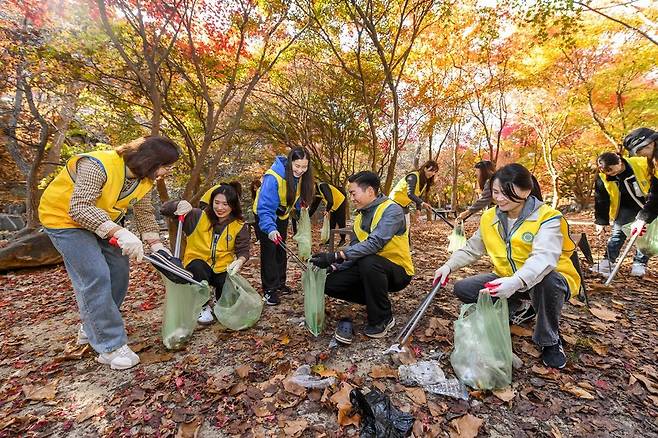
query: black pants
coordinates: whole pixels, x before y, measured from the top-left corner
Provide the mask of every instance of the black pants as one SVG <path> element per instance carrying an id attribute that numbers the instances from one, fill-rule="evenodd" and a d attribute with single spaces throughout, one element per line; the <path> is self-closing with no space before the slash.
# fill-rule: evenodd
<path id="1" fill-rule="evenodd" d="M 357 260 L 354 265 L 344 270 L 330 273 L 327 278 L 325 288 L 325 293 L 330 296 L 352 302 L 366 305 L 368 324 L 375 325 L 389 320 L 392 315 L 391 304 L 387 293 L 403 290 L 410 282 L 411 278 L 402 267 L 379 255 L 370 255 Z"/>
<path id="2" fill-rule="evenodd" d="M 194 279 L 198 281 L 207 281 L 210 286 L 214 287 L 215 291 L 215 298 L 218 299 L 220 298 L 227 274 L 226 272 L 219 273 L 215 273 L 207 263 L 199 259 L 194 259 L 185 268 L 192 273 Z"/>
<path id="3" fill-rule="evenodd" d="M 261 282 L 264 291 L 271 290 L 276 290 L 284 286 L 286 282 L 287 262 L 287 255 L 284 249 L 270 240 L 267 234 L 260 229 L 258 216 L 256 216 L 256 224 L 255 228 L 260 244 Z M 285 242 L 287 235 L 288 219 L 284 220 L 277 218 L 276 223 L 277 229 Z"/>

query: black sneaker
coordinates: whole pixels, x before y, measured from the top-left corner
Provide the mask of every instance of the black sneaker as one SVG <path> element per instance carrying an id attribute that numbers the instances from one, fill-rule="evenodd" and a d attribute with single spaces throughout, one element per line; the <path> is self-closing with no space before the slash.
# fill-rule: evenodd
<path id="1" fill-rule="evenodd" d="M 561 340 L 556 345 L 544 347 L 542 349 L 542 361 L 544 365 L 552 368 L 561 369 L 565 368 L 566 362 L 566 357 Z"/>
<path id="2" fill-rule="evenodd" d="M 533 319 L 536 315 L 535 310 L 529 300 L 523 300 L 518 308 L 510 318 L 510 322 L 516 325 L 520 325 L 525 322 Z"/>
<path id="3" fill-rule="evenodd" d="M 351 344 L 353 340 L 353 324 L 351 319 L 347 318 L 344 318 L 338 321 L 335 332 L 335 338 L 339 343 L 347 345 Z"/>
<path id="4" fill-rule="evenodd" d="M 293 290 L 286 285 L 283 285 L 277 289 L 278 294 L 283 296 L 284 295 L 288 295 L 294 292 L 293 291 Z"/>
<path id="5" fill-rule="evenodd" d="M 374 325 L 367 325 L 364 330 L 364 334 L 369 337 L 374 338 L 381 338 L 385 337 L 390 329 L 394 327 L 395 323 L 395 318 L 391 316 L 391 319 L 387 321 Z"/>
<path id="6" fill-rule="evenodd" d="M 280 302 L 277 291 L 275 290 L 269 290 L 264 293 L 265 304 L 271 306 L 275 306 L 279 304 L 280 304 Z"/>

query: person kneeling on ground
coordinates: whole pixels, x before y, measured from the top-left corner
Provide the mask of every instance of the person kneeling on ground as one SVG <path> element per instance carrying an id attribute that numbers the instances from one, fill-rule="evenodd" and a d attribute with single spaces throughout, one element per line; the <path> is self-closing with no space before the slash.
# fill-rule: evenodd
<path id="1" fill-rule="evenodd" d="M 510 311 L 522 294 L 513 295 L 518 292 L 527 291 L 537 314 L 533 337 L 533 341 L 541 347 L 543 363 L 547 366 L 560 369 L 566 366 L 566 358 L 559 332 L 559 321 L 561 310 L 565 302 L 578 293 L 581 280 L 570 258 L 576 246 L 568 235 L 568 225 L 561 213 L 538 200 L 532 193 L 534 186 L 531 173 L 522 165 L 514 163 L 503 167 L 494 173 L 491 184 L 493 201 L 497 205 L 483 212 L 479 228 L 463 249 L 456 251 L 445 264 L 436 270 L 435 278 L 443 284 L 450 273 L 470 264 L 486 254 L 492 261 L 494 273 L 476 275 L 457 281 L 454 286 L 455 295 L 464 303 L 475 303 L 481 291 L 490 293 L 494 298 L 511 298 Z"/>
<path id="2" fill-rule="evenodd" d="M 184 268 L 192 273 L 194 280 L 206 282 L 215 289 L 215 300 L 219 300 L 228 273 L 237 274 L 249 258 L 250 236 L 249 228 L 244 222 L 236 183 L 222 183 L 215 188 L 208 197 L 209 203 L 202 209 L 194 209 L 187 200 L 166 202 L 161 209 L 161 213 L 167 217 L 184 215 L 183 230 L 187 237 L 187 243 L 183 259 Z M 203 325 L 213 324 L 212 299 L 202 308 L 197 321 Z"/>
<path id="3" fill-rule="evenodd" d="M 367 313 L 367 325 L 364 331 L 365 335 L 374 338 L 383 338 L 395 324 L 388 293 L 403 290 L 410 282 L 414 273 L 408 239 L 408 231 L 402 207 L 380 193 L 380 181 L 378 175 L 369 171 L 363 171 L 350 176 L 348 190 L 351 202 L 358 209 L 353 226 L 354 238 L 345 250 L 334 253 L 320 253 L 313 255 L 310 261 L 316 266 L 330 270 L 325 287 L 325 293 L 333 297 L 365 305 Z M 351 344 L 353 334 L 351 321 L 344 319 L 339 322 L 336 332 L 336 339 L 342 343 Z"/>

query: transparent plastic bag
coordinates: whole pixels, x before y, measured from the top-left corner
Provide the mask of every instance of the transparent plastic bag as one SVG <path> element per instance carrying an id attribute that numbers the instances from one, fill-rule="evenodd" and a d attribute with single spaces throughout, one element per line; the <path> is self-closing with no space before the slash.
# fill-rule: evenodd
<path id="1" fill-rule="evenodd" d="M 455 226 L 448 238 L 449 240 L 448 251 L 451 252 L 457 251 L 465 246 L 467 239 L 464 234 L 463 223 L 458 223 L 460 224 L 455 224 Z"/>
<path id="2" fill-rule="evenodd" d="M 308 208 L 302 208 L 297 225 L 297 233 L 292 237 L 297 243 L 299 257 L 303 260 L 308 260 L 311 256 L 311 247 L 312 243 L 311 230 L 311 223 Z"/>
<path id="3" fill-rule="evenodd" d="M 220 323 L 227 328 L 233 330 L 241 330 L 254 326 L 259 319 L 263 308 L 263 303 L 260 295 L 249 283 L 245 278 L 238 274 L 228 274 L 223 287 L 221 296 L 214 307 L 214 313 Z"/>
<path id="4" fill-rule="evenodd" d="M 645 234 L 637 238 L 635 242 L 636 248 L 642 252 L 645 256 L 653 256 L 658 255 L 658 220 L 655 220 L 648 224 Z M 622 229 L 626 236 L 630 236 L 632 222 L 623 226 Z"/>
<path id="5" fill-rule="evenodd" d="M 456 374 L 463 383 L 474 388 L 487 390 L 509 386 L 512 378 L 512 348 L 510 331 L 507 299 L 500 299 L 494 304 L 491 297 L 488 293 L 480 292 L 477 304 L 466 304 L 462 306 L 459 318 L 454 325 L 454 349 L 450 358 L 451 363 Z"/>
<path id="6" fill-rule="evenodd" d="M 202 307 L 210 299 L 210 290 L 207 283 L 204 281 L 202 286 L 190 284 L 178 284 L 173 282 L 161 274 L 161 276 L 165 284 L 166 290 L 164 309 L 163 322 L 161 333 L 163 343 L 167 349 L 178 349 L 183 347 L 190 339 L 197 325 L 197 320 Z"/>
<path id="7" fill-rule="evenodd" d="M 320 236 L 320 240 L 322 244 L 326 244 L 329 240 L 330 236 L 330 220 L 329 215 L 325 215 L 323 220 L 323 224 L 321 230 Z"/>
<path id="8" fill-rule="evenodd" d="M 325 320 L 325 296 L 324 292 L 327 273 L 326 269 L 318 269 L 309 263 L 306 270 L 302 274 L 302 281 L 304 293 L 304 308 L 306 328 L 315 336 L 318 337 L 324 328 Z"/>

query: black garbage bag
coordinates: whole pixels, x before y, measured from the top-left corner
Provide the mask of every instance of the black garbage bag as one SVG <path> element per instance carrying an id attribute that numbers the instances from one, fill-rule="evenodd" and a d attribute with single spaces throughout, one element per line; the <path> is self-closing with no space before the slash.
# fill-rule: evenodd
<path id="1" fill-rule="evenodd" d="M 350 401 L 353 407 L 360 412 L 362 419 L 362 428 L 360 434 L 360 438 L 402 438 L 410 435 L 415 419 L 412 415 L 401 411 L 391 404 L 390 398 L 378 390 L 374 389 L 365 395 L 358 389 L 353 389 L 350 393 Z"/>

